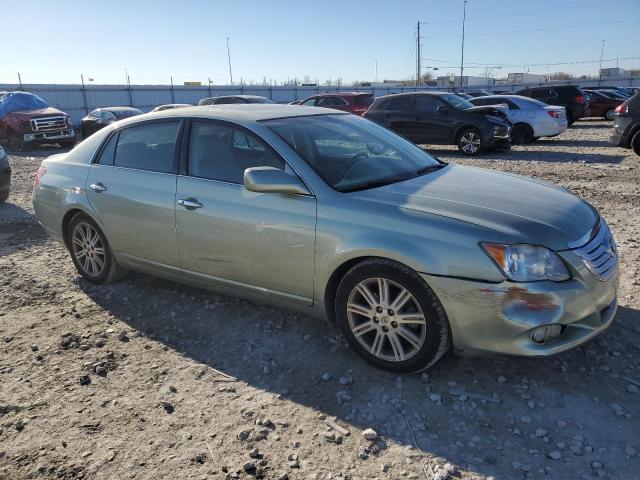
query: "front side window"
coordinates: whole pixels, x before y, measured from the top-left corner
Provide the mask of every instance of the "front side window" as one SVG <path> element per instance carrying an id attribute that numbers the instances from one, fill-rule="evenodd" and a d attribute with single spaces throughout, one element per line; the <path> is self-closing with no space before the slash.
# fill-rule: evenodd
<path id="1" fill-rule="evenodd" d="M 174 173 L 174 150 L 180 122 L 162 122 L 145 124 L 124 129 L 119 133 L 114 162 L 115 166 L 166 173 Z"/>
<path id="2" fill-rule="evenodd" d="M 188 174 L 192 176 L 238 184 L 243 184 L 244 170 L 251 167 L 266 166 L 284 169 L 284 161 L 257 136 L 243 129 L 233 127 L 229 125 L 202 121 L 194 121 L 191 128 L 191 135 L 189 145 L 189 157 Z"/>
<path id="3" fill-rule="evenodd" d="M 427 113 L 431 113 L 436 112 L 438 107 L 442 103 L 438 99 L 433 96 L 429 95 L 420 95 L 416 97 L 416 104 L 418 112 Z"/>
<path id="4" fill-rule="evenodd" d="M 342 192 L 361 190 L 409 179 L 439 168 L 444 165 L 410 142 L 373 122 L 351 115 L 330 114 L 276 119 L 263 122 L 291 146 L 333 188 Z"/>

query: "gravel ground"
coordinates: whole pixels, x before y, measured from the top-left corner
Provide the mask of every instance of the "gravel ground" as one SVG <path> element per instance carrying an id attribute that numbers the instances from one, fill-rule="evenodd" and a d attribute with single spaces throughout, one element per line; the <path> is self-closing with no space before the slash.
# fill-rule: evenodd
<path id="1" fill-rule="evenodd" d="M 137 274 L 109 286 L 92 286 L 78 276 L 65 249 L 46 237 L 33 215 L 30 199 L 33 176 L 42 158 L 57 151 L 51 149 L 10 156 L 15 171 L 10 201 L 0 207 L 0 478 L 125 478 L 412 479 L 544 478 L 549 479 L 638 478 L 640 439 L 640 242 L 640 159 L 629 152 L 606 145 L 610 123 L 583 120 L 556 139 L 543 139 L 530 146 L 465 160 L 451 147 L 435 147 L 431 150 L 442 159 L 531 175 L 566 187 L 596 205 L 607 218 L 619 244 L 621 256 L 620 311 L 611 329 L 584 346 L 548 359 L 446 357 L 427 373 L 398 376 L 372 368 L 349 349 L 335 328 L 306 317 Z"/>

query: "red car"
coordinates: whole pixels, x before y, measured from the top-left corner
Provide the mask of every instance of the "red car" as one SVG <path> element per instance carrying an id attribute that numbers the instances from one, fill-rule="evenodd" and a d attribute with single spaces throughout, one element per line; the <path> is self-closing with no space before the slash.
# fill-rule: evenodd
<path id="1" fill-rule="evenodd" d="M 594 117 L 602 117 L 607 120 L 613 120 L 614 118 L 615 109 L 625 101 L 622 99 L 612 98 L 601 92 L 594 90 L 586 90 L 586 93 L 590 96 L 589 105 L 589 109 L 590 111 L 589 116 Z"/>
<path id="2" fill-rule="evenodd" d="M 369 93 L 349 92 L 351 93 L 328 94 L 320 94 L 312 96 L 298 103 L 297 105 L 322 107 L 340 110 L 352 113 L 360 116 L 367 110 L 374 100 L 373 94 Z"/>

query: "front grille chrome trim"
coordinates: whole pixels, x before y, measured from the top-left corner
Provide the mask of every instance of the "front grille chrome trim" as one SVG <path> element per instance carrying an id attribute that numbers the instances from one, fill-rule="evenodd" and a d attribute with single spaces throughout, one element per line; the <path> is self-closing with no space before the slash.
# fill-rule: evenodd
<path id="1" fill-rule="evenodd" d="M 601 218 L 596 229 L 592 230 L 590 233 L 567 245 L 578 245 L 573 250 L 583 261 L 595 278 L 601 281 L 609 280 L 615 273 L 617 269 L 618 259 L 618 254 L 614 239 L 605 221 Z"/>

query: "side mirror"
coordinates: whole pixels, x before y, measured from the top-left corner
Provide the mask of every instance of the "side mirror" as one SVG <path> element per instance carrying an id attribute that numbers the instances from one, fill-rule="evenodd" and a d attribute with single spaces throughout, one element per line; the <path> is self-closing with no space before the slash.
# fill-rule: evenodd
<path id="1" fill-rule="evenodd" d="M 311 193 L 298 177 L 289 174 L 280 169 L 264 166 L 266 167 L 257 167 L 247 168 L 244 172 L 244 184 L 248 191 L 263 193 L 277 193 L 295 195 L 310 195 Z"/>
<path id="2" fill-rule="evenodd" d="M 443 114 L 447 114 L 449 111 L 448 107 L 445 105 L 439 105 L 437 108 L 437 112 Z"/>

